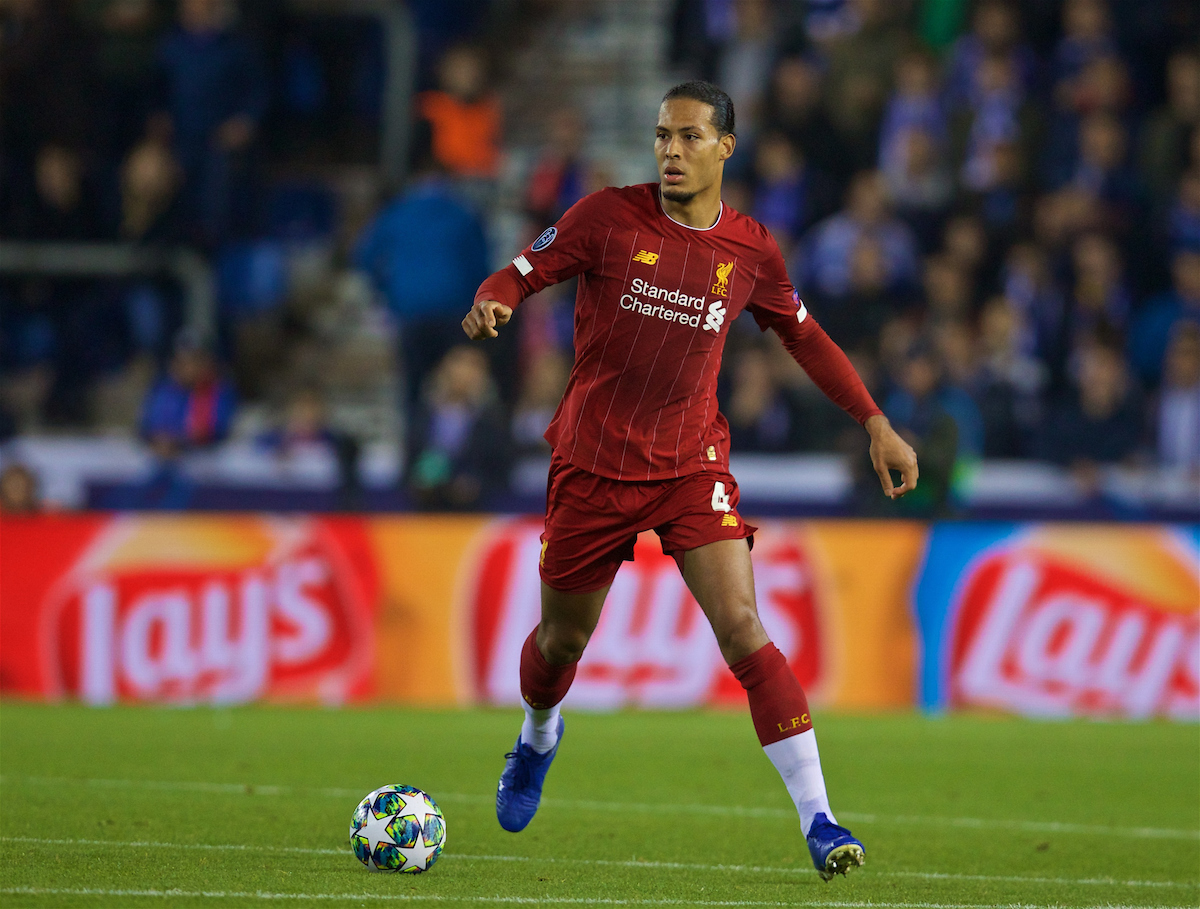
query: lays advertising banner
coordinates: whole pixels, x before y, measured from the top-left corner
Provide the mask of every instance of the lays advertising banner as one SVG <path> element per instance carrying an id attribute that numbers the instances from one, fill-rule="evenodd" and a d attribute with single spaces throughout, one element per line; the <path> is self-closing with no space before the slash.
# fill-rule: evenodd
<path id="1" fill-rule="evenodd" d="M 1153 716 L 1200 721 L 1200 527 L 943 524 L 934 526 L 915 596 L 925 650 L 922 674 L 922 700 L 930 708 L 984 707 L 1031 715 L 1145 718 Z"/>
<path id="2" fill-rule="evenodd" d="M 6 519 L 0 526 L 0 682 L 4 693 L 53 698 L 71 697 L 95 704 L 130 701 L 239 703 L 265 697 L 341 703 L 371 693 L 375 604 L 378 598 L 374 560 L 360 522 L 331 519 L 275 519 L 264 517 L 82 516 Z"/>
<path id="3" fill-rule="evenodd" d="M 433 705 L 519 703 L 517 663 L 521 644 L 538 619 L 540 521 L 529 518 L 425 516 L 91 515 L 0 519 L 0 695 L 89 702 L 237 703 L 260 700 L 334 704 L 367 701 Z M 845 521 L 766 521 L 757 535 L 753 555 L 759 613 L 816 706 L 849 709 L 992 709 L 1038 715 L 1200 718 L 1200 527 L 964 524 Z M 577 708 L 743 706 L 746 698 L 720 657 L 707 622 L 651 532 L 619 573 L 566 703 Z"/>

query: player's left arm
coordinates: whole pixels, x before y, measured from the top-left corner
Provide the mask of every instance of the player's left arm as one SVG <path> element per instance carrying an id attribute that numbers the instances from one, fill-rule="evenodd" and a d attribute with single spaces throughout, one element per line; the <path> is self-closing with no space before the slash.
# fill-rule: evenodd
<path id="1" fill-rule="evenodd" d="M 788 279 L 777 248 L 771 262 L 764 263 L 767 274 L 762 284 L 767 293 L 750 302 L 750 311 L 762 329 L 772 328 L 791 355 L 823 392 L 865 428 L 870 436 L 870 457 L 885 494 L 895 500 L 917 487 L 918 467 L 915 451 L 896 432 L 875 402 L 846 355 L 813 318 Z M 892 469 L 899 472 L 902 482 L 896 487 L 891 476 Z"/>

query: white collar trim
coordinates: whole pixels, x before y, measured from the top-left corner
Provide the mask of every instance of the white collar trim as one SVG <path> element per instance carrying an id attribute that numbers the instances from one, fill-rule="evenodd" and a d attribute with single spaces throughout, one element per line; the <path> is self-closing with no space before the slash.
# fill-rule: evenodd
<path id="1" fill-rule="evenodd" d="M 687 229 L 702 232 L 711 230 L 720 224 L 723 214 L 724 207 L 722 199 L 720 202 L 720 207 L 718 217 L 714 223 L 707 228 L 700 228 L 691 226 L 678 221 L 670 216 L 666 211 L 663 201 L 660 186 L 658 197 L 660 209 L 665 216 L 674 223 Z"/>

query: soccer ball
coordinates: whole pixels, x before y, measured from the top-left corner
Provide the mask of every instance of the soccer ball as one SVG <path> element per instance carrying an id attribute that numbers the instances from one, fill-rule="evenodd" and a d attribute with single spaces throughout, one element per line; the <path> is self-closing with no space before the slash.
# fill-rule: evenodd
<path id="1" fill-rule="evenodd" d="M 370 871 L 411 873 L 421 873 L 431 868 L 442 852 L 446 837 L 444 817 L 435 802 L 422 790 L 406 785 L 390 785 L 374 790 L 361 801 L 353 813 L 349 831 L 349 841 L 355 855 Z"/>

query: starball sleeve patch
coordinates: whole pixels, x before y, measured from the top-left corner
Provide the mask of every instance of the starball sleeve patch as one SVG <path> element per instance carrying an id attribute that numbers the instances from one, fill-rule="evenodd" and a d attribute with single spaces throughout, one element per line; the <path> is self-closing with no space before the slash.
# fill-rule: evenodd
<path id="1" fill-rule="evenodd" d="M 552 226 L 546 229 L 535 241 L 531 247 L 531 252 L 538 252 L 548 247 L 554 240 L 558 233 L 557 228 Z"/>

